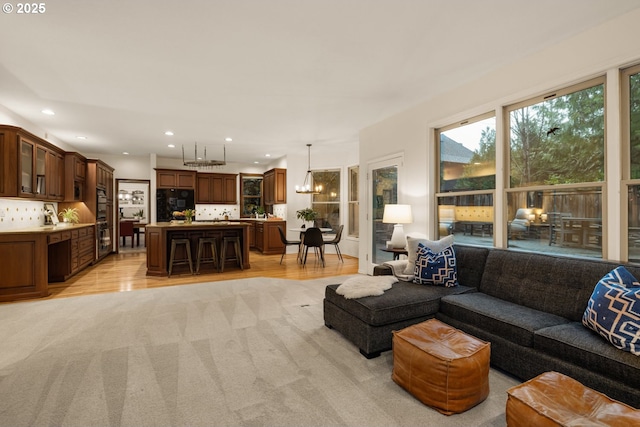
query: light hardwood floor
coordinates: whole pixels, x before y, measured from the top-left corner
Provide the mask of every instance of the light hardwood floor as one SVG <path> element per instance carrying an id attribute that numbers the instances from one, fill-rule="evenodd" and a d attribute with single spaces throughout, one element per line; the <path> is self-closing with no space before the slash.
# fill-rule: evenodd
<path id="1" fill-rule="evenodd" d="M 358 258 L 344 256 L 344 264 L 333 254 L 326 254 L 326 265 L 324 269 L 311 253 L 306 266 L 302 266 L 297 262 L 295 254 L 287 254 L 280 265 L 280 255 L 264 255 L 251 250 L 250 257 L 251 268 L 244 270 L 227 267 L 223 273 L 208 273 L 196 275 L 186 274 L 174 275 L 170 278 L 146 276 L 146 254 L 143 250 L 124 251 L 110 255 L 97 264 L 89 267 L 63 283 L 50 283 L 50 298 L 59 298 L 113 292 L 123 292 L 141 289 L 180 285 L 204 282 L 257 277 L 266 277 L 302 280 L 333 276 L 354 274 L 358 272 Z"/>

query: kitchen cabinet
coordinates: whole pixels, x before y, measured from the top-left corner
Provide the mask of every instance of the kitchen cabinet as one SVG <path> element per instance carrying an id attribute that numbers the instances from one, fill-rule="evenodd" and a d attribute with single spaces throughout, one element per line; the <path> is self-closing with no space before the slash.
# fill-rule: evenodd
<path id="1" fill-rule="evenodd" d="M 93 218 L 90 222 L 106 222 L 110 238 L 108 247 L 101 248 L 99 252 L 96 248 L 95 259 L 99 261 L 113 251 L 113 236 L 116 236 L 113 218 L 113 198 L 114 190 L 113 175 L 114 169 L 103 161 L 95 159 L 89 159 L 87 162 L 87 177 L 86 181 L 87 189 L 87 193 L 85 197 L 85 203 L 89 208 L 90 213 Z M 104 191 L 106 195 L 106 208 L 104 213 L 98 211 L 98 190 Z M 85 219 L 81 215 L 81 221 Z"/>
<path id="2" fill-rule="evenodd" d="M 282 228 L 284 232 L 286 229 L 286 221 L 278 220 L 261 220 L 260 219 L 247 221 L 252 223 L 252 227 L 249 227 L 249 234 L 253 228 L 254 239 L 252 248 L 266 255 L 281 254 L 284 249 L 284 245 L 281 240 L 278 228 Z M 249 238 L 251 243 L 251 233 Z"/>
<path id="3" fill-rule="evenodd" d="M 84 227 L 80 228 L 75 226 L 69 230 L 65 230 L 48 236 L 48 258 L 49 262 L 48 279 L 51 282 L 60 282 L 65 281 L 69 278 L 85 268 L 95 261 L 95 226 Z M 58 245 L 61 241 L 65 244 Z"/>
<path id="4" fill-rule="evenodd" d="M 49 199 L 60 201 L 64 200 L 65 190 L 65 156 L 59 152 L 48 150 L 47 153 L 47 161 L 46 166 L 48 173 L 49 179 L 47 179 L 47 192 Z"/>
<path id="5" fill-rule="evenodd" d="M 282 204 L 286 203 L 286 169 L 282 168 L 275 168 L 264 173 L 263 188 L 264 186 L 264 201 L 265 205 Z"/>
<path id="6" fill-rule="evenodd" d="M 196 179 L 196 203 L 201 204 L 237 204 L 237 174 L 198 173 Z"/>
<path id="7" fill-rule="evenodd" d="M 7 231 L 0 232 L 0 269 L 3 273 L 3 278 L 0 282 L 0 301 L 7 301 L 45 297 L 49 295 L 49 282 L 64 281 L 88 266 L 93 260 L 95 244 L 95 226 L 91 224 L 77 224 L 71 227 L 35 227 L 31 230 Z"/>
<path id="8" fill-rule="evenodd" d="M 174 188 L 185 189 L 196 189 L 196 171 L 178 170 L 156 169 L 156 186 L 160 189 L 170 189 Z"/>
<path id="9" fill-rule="evenodd" d="M 0 129 L 0 197 L 21 197 L 42 200 L 49 200 L 60 201 L 64 199 L 64 166 L 63 162 L 64 152 L 46 141 L 18 127 L 2 125 Z"/>
<path id="10" fill-rule="evenodd" d="M 65 196 L 64 200 L 70 202 L 80 202 L 84 201 L 87 169 L 86 158 L 75 152 L 70 152 L 65 154 L 64 160 L 65 164 L 64 170 L 65 174 L 65 181 L 64 179 L 65 188 L 64 192 Z"/>

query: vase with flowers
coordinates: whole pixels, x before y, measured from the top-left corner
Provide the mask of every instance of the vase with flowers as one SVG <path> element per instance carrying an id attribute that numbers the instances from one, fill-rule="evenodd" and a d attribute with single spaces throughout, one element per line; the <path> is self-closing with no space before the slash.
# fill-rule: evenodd
<path id="1" fill-rule="evenodd" d="M 184 212 L 185 219 L 185 223 L 192 223 L 193 219 L 194 218 L 196 213 L 194 209 L 185 209 Z"/>

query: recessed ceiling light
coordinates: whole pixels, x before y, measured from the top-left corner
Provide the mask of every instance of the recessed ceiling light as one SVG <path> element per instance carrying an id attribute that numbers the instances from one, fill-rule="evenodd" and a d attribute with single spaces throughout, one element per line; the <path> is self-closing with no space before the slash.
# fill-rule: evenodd
<path id="1" fill-rule="evenodd" d="M 171 148 L 175 148 L 175 145 L 173 144 L 168 144 L 168 147 Z"/>
<path id="2" fill-rule="evenodd" d="M 225 140 L 227 142 L 231 142 L 234 140 L 230 137 L 226 137 Z"/>
<path id="3" fill-rule="evenodd" d="M 259 161 L 254 161 L 254 164 L 259 164 Z"/>
<path id="4" fill-rule="evenodd" d="M 44 109 L 41 111 L 43 114 L 50 115 L 55 115 L 55 112 L 53 110 L 49 109 Z"/>
<path id="5" fill-rule="evenodd" d="M 171 131 L 167 131 L 166 130 L 165 135 L 169 136 L 173 136 L 175 134 Z"/>
<path id="6" fill-rule="evenodd" d="M 129 155 L 129 152 L 123 151 L 125 152 L 122 152 L 123 155 Z"/>
<path id="7" fill-rule="evenodd" d="M 85 136 L 76 136 L 77 139 L 85 140 L 88 138 Z"/>
<path id="8" fill-rule="evenodd" d="M 271 155 L 269 154 L 265 154 L 265 157 L 271 157 Z"/>

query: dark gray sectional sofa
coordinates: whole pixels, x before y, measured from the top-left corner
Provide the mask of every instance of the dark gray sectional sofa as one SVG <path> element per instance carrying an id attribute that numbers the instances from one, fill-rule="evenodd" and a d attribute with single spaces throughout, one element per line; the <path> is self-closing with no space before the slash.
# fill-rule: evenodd
<path id="1" fill-rule="evenodd" d="M 365 357 L 374 357 L 391 348 L 392 332 L 433 317 L 491 343 L 491 364 L 523 380 L 527 380 L 547 371 L 559 371 L 592 388 L 640 409 L 640 357 L 615 348 L 601 337 L 582 325 L 581 319 L 596 283 L 619 264 L 597 260 L 563 257 L 504 250 L 455 245 L 456 259 L 460 286 L 452 288 L 419 285 L 407 282 L 398 282 L 382 296 L 346 299 L 334 291 L 339 285 L 329 285 L 325 290 L 324 311 L 325 324 L 341 333 L 358 347 Z M 636 278 L 640 278 L 640 266 L 626 266 Z"/>

